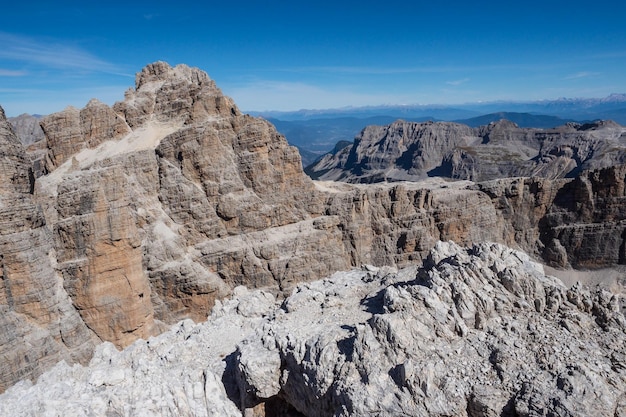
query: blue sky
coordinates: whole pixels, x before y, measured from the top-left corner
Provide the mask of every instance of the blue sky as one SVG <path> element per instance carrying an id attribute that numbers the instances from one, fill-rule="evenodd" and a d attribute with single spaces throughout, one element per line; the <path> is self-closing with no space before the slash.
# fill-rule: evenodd
<path id="1" fill-rule="evenodd" d="M 93 97 L 110 104 L 123 99 L 124 90 L 134 85 L 134 74 L 151 61 L 164 60 L 173 65 L 183 63 L 203 69 L 242 110 L 289 110 L 387 104 L 447 104 L 500 100 L 526 101 L 564 97 L 602 97 L 614 93 L 626 93 L 626 2 L 606 1 L 583 2 L 571 1 L 514 2 L 492 1 L 447 1 L 415 2 L 390 0 L 372 1 L 215 1 L 83 2 L 17 2 L 3 8 L 0 18 L 0 101 L 9 117 L 26 112 L 44 114 L 61 110 L 68 105 L 82 107 Z"/>

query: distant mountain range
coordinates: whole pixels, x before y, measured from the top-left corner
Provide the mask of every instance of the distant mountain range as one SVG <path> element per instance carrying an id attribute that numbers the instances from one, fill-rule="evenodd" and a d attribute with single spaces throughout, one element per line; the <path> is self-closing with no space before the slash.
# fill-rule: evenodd
<path id="1" fill-rule="evenodd" d="M 250 112 L 252 115 L 264 117 L 274 124 L 281 133 L 285 135 L 289 143 L 299 148 L 305 166 L 313 162 L 323 154 L 331 151 L 338 141 L 351 141 L 368 125 L 386 125 L 398 119 L 415 122 L 432 121 L 454 121 L 473 127 L 484 125 L 504 119 L 512 121 L 521 127 L 548 128 L 556 127 L 572 121 L 583 123 L 595 120 L 612 120 L 626 126 L 626 94 L 612 94 L 603 98 L 565 98 L 526 102 L 501 101 L 452 105 L 397 105 L 353 107 L 314 110 Z"/>
<path id="2" fill-rule="evenodd" d="M 345 117 L 366 118 L 382 116 L 389 116 L 394 118 L 411 119 L 417 118 L 447 121 L 467 119 L 491 113 L 503 112 L 526 113 L 556 116 L 567 119 L 582 119 L 586 120 L 605 119 L 610 115 L 621 118 L 618 123 L 626 123 L 626 94 L 612 94 L 603 98 L 561 98 L 554 100 L 545 100 L 524 102 L 506 101 L 483 102 L 448 105 L 390 105 L 355 107 L 349 107 L 330 109 L 306 109 L 295 111 L 275 111 L 249 112 L 253 115 L 286 121 L 296 121 Z"/>

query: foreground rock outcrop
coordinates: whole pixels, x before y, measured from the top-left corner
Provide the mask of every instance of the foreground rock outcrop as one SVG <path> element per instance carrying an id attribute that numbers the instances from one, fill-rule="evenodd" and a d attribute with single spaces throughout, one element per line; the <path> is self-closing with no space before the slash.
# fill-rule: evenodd
<path id="1" fill-rule="evenodd" d="M 336 274 L 324 280 L 299 285 L 282 303 L 268 293 L 237 288 L 232 299 L 217 303 L 206 323 L 196 324 L 185 320 L 158 337 L 138 341 L 119 353 L 108 343 L 100 345 L 88 367 L 61 363 L 40 378 L 37 384 L 20 383 L 0 397 L 0 414 L 17 416 L 57 414 L 67 415 L 148 416 L 186 415 L 203 416 L 244 415 L 339 416 L 386 415 L 471 416 L 622 416 L 626 411 L 626 322 L 616 295 L 602 290 L 590 290 L 577 286 L 567 289 L 560 281 L 543 273 L 543 269 L 524 254 L 501 245 L 485 243 L 465 249 L 453 243 L 438 242 L 424 262 L 404 269 L 366 267 Z"/>
<path id="2" fill-rule="evenodd" d="M 339 151 L 327 155 L 307 168 L 308 174 L 317 179 L 364 183 L 391 181 L 419 180 L 431 176 L 436 176 L 477 181 L 483 181 L 509 177 L 534 176 L 546 178 L 574 177 L 585 170 L 603 168 L 626 163 L 626 128 L 611 121 L 600 121 L 584 124 L 571 123 L 552 129 L 521 128 L 509 121 L 503 120 L 476 128 L 452 122 L 408 122 L 400 120 L 386 126 L 368 126 L 355 138 L 354 143 Z"/>
<path id="3" fill-rule="evenodd" d="M 124 100 L 111 107 L 92 99 L 84 109 L 69 108 L 40 121 L 47 138 L 26 152 L 1 114 L 0 140 L 2 158 L 2 252 L 4 298 L 0 300 L 9 327 L 0 337 L 0 350 L 9 353 L 1 375 L 0 390 L 24 378 L 33 379 L 58 360 L 86 363 L 97 341 L 106 340 L 121 348 L 160 333 L 182 319 L 205 320 L 215 301 L 227 296 L 239 285 L 264 289 L 276 296 L 288 294 L 298 283 L 315 280 L 363 264 L 400 267 L 423 260 L 438 240 L 452 240 L 464 246 L 487 240 L 506 243 L 559 267 L 605 267 L 625 262 L 626 220 L 626 167 L 620 166 L 584 172 L 574 179 L 516 178 L 481 182 L 436 180 L 368 185 L 311 181 L 303 172 L 298 152 L 266 121 L 243 114 L 203 71 L 182 65 L 172 67 L 160 61 L 147 66 L 137 75 L 135 88 L 127 91 Z M 34 363 L 31 351 L 40 357 Z"/>

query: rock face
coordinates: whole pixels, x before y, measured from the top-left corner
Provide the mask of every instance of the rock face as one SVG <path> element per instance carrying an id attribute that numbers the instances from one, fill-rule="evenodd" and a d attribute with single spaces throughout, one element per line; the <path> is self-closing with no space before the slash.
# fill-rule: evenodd
<path id="1" fill-rule="evenodd" d="M 63 287 L 63 281 L 54 268 L 54 248 L 52 238 L 42 211 L 33 198 L 34 178 L 30 163 L 22 146 L 0 108 L 0 320 L 0 392 L 20 379 L 38 375 L 60 360 L 84 362 L 90 358 L 92 349 L 99 340 L 84 324 Z"/>
<path id="2" fill-rule="evenodd" d="M 267 121 L 242 114 L 203 71 L 182 65 L 173 67 L 159 61 L 146 67 L 137 75 L 135 88 L 128 91 L 124 100 L 111 107 L 92 99 L 82 110 L 70 108 L 41 120 L 47 139 L 37 148 L 32 166 L 8 124 L 2 117 L 2 183 L 2 255 L 4 296 L 0 304 L 12 326 L 0 347 L 3 352 L 13 352 L 13 342 L 41 338 L 40 358 L 34 366 L 26 348 L 11 353 L 1 380 L 6 387 L 20 378 L 33 378 L 57 360 L 85 362 L 96 340 L 107 340 L 119 348 L 157 334 L 183 318 L 204 321 L 215 301 L 229 295 L 238 284 L 265 289 L 276 295 L 289 293 L 299 282 L 315 280 L 362 264 L 402 266 L 423 260 L 438 240 L 452 240 L 465 245 L 487 240 L 503 242 L 560 266 L 602 266 L 625 262 L 625 167 L 585 172 L 575 179 L 518 178 L 479 183 L 438 179 L 412 183 L 355 184 L 314 182 L 303 173 L 298 153 Z M 473 131 L 460 125 L 432 125 L 416 161 L 424 169 L 432 169 L 425 155 L 436 151 L 442 131 L 451 138 L 446 146 L 455 147 L 454 135 L 469 137 Z M 15 295 L 25 290 L 23 300 Z"/>
<path id="3" fill-rule="evenodd" d="M 328 193 L 326 213 L 342 232 L 342 242 L 353 266 L 368 263 L 379 265 L 403 265 L 410 261 L 423 259 L 437 240 L 446 239 L 465 244 L 498 238 L 500 230 L 492 227 L 498 215 L 488 195 L 478 190 L 470 188 L 471 182 L 449 182 L 439 179 L 412 183 L 388 183 L 375 186 L 352 185 L 336 183 L 317 183 L 318 189 Z"/>
<path id="4" fill-rule="evenodd" d="M 41 126 L 45 134 L 48 148 L 48 156 L 46 172 L 50 172 L 77 153 L 86 148 L 94 148 L 105 141 L 119 139 L 131 131 L 124 121 L 108 106 L 93 98 L 82 111 L 70 106 L 62 112 L 52 114 L 44 118 L 41 122 Z"/>
<path id="5" fill-rule="evenodd" d="M 315 179 L 368 183 L 386 181 L 419 180 L 429 176 L 438 176 L 476 181 L 482 181 L 508 177 L 537 176 L 548 178 L 572 177 L 585 170 L 601 168 L 626 163 L 626 128 L 610 121 L 602 121 L 586 124 L 571 123 L 554 129 L 542 129 L 520 128 L 510 121 L 502 120 L 479 128 L 471 128 L 465 125 L 447 122 L 429 122 L 421 123 L 397 121 L 387 126 L 368 126 L 355 139 L 353 144 L 336 153 L 330 154 L 307 168 L 307 172 Z"/>
<path id="6" fill-rule="evenodd" d="M 27 114 L 23 114 L 16 117 L 10 117 L 8 120 L 21 143 L 26 146 L 45 139 L 44 133 L 39 123 L 42 116 L 36 116 Z"/>
<path id="7" fill-rule="evenodd" d="M 549 246 L 551 242 L 558 242 L 560 253 L 564 249 L 573 266 L 581 268 L 594 268 L 602 265 L 626 263 L 626 181 L 626 166 L 622 165 L 584 172 L 559 190 L 552 206 L 539 228 L 545 227 L 543 240 Z M 548 253 L 544 258 L 549 259 Z"/>
<path id="8" fill-rule="evenodd" d="M 99 347 L 88 367 L 60 364 L 41 377 L 36 385 L 24 381 L 0 396 L 0 414 L 23 416 L 53 413 L 66 415 L 209 416 L 265 415 L 316 416 L 409 415 L 454 416 L 622 416 L 626 411 L 626 321 L 619 309 L 618 297 L 606 291 L 589 291 L 577 286 L 569 289 L 522 253 L 497 244 L 485 243 L 464 249 L 453 243 L 438 242 L 423 264 L 402 269 L 366 267 L 332 275 L 329 279 L 299 285 L 287 299 L 277 303 L 269 293 L 237 288 L 232 299 L 217 303 L 206 323 L 195 325 L 187 319 L 160 336 L 138 341 L 119 353 L 108 342 Z"/>
<path id="9" fill-rule="evenodd" d="M 243 115 L 204 72 L 181 65 L 173 68 L 164 63 L 154 63 L 137 75 L 135 90 L 127 91 L 125 100 L 110 107 L 93 99 L 83 110 L 71 109 L 45 117 L 41 122 L 46 135 L 46 151 L 33 192 L 42 209 L 53 240 L 54 266 L 83 321 L 100 337 L 120 347 L 162 331 L 165 323 L 173 323 L 185 317 L 204 320 L 216 297 L 224 297 L 238 284 L 287 288 L 300 281 L 316 278 L 351 266 L 344 252 L 341 232 L 327 221 L 316 221 L 325 203 L 311 181 L 302 173 L 299 155 L 268 122 Z"/>
<path id="10" fill-rule="evenodd" d="M 473 186 L 491 197 L 493 206 L 499 214 L 496 219 L 496 228 L 503 232 L 498 240 L 511 245 L 516 244 L 552 265 L 561 267 L 572 266 L 578 268 L 596 268 L 608 265 L 624 264 L 626 260 L 624 249 L 626 244 L 626 165 L 620 165 L 582 173 L 574 179 L 550 180 L 539 178 L 518 178 L 497 180 L 481 183 Z"/>

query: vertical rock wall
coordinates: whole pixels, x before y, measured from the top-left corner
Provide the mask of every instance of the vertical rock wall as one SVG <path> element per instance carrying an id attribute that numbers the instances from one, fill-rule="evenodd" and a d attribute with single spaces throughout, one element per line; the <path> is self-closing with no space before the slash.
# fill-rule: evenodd
<path id="1" fill-rule="evenodd" d="M 0 108 L 0 359 L 0 392 L 21 379 L 36 376 L 60 360 L 71 362 L 88 360 L 95 345 L 100 340 L 87 327 L 74 307 L 70 298 L 63 287 L 63 280 L 55 269 L 55 251 L 51 234 L 42 211 L 33 197 L 33 176 L 30 162 L 4 115 L 4 111 Z"/>

